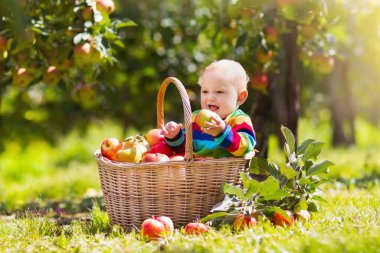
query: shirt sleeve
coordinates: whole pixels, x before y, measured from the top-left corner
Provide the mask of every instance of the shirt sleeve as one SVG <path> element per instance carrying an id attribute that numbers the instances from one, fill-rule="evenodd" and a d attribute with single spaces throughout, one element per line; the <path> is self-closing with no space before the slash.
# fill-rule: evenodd
<path id="1" fill-rule="evenodd" d="M 172 139 L 166 138 L 165 136 L 165 140 L 166 142 L 169 146 L 170 147 L 177 152 L 180 152 L 184 150 L 185 142 L 185 129 L 181 129 L 177 135 L 177 136 Z"/>
<path id="2" fill-rule="evenodd" d="M 249 118 L 243 117 L 245 116 L 241 116 L 236 120 L 234 120 L 232 124 L 227 126 L 226 130 L 222 134 L 215 138 L 217 144 L 224 148 L 234 156 L 243 156 L 252 150 L 256 144 L 256 136 L 253 128 Z"/>

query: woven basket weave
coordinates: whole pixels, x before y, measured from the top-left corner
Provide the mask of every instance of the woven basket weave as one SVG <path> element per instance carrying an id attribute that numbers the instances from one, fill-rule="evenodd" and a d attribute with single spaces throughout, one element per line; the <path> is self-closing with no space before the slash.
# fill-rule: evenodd
<path id="1" fill-rule="evenodd" d="M 163 101 L 167 86 L 171 83 L 175 85 L 181 96 L 184 109 L 184 121 L 186 133 L 185 161 L 175 161 L 156 163 L 126 163 L 110 161 L 102 156 L 98 149 L 95 154 L 98 164 L 101 185 L 105 200 L 106 208 L 112 223 L 117 224 L 128 230 L 140 225 L 146 218 L 163 215 L 171 217 L 176 227 L 181 226 L 207 215 L 215 204 L 223 200 L 224 195 L 221 189 L 223 183 L 240 184 L 240 172 L 245 172 L 254 153 L 252 152 L 241 158 L 194 159 L 192 142 L 191 111 L 190 103 L 185 88 L 179 80 L 168 76 L 161 85 L 157 98 L 157 125 L 160 129 L 164 124 Z"/>

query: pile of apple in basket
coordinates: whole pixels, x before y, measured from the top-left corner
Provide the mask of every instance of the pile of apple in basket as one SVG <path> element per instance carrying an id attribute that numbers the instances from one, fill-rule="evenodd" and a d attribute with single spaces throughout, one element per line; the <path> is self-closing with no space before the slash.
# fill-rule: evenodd
<path id="1" fill-rule="evenodd" d="M 139 134 L 129 137 L 122 141 L 120 139 L 111 137 L 104 140 L 101 145 L 101 155 L 113 161 L 134 163 L 145 162 L 155 162 L 178 161 L 184 161 L 184 153 L 175 153 L 167 144 L 161 132 L 161 129 L 151 129 L 144 135 Z"/>
<path id="2" fill-rule="evenodd" d="M 101 155 L 113 161 L 134 163 L 145 162 L 156 162 L 179 161 L 184 161 L 184 150 L 177 153 L 166 143 L 161 129 L 151 129 L 144 135 L 139 134 L 127 138 L 123 141 L 116 138 L 108 138 L 103 141 L 101 145 Z M 213 112 L 203 109 L 197 115 L 195 121 L 200 126 L 206 126 L 206 122 L 211 122 L 212 120 Z"/>

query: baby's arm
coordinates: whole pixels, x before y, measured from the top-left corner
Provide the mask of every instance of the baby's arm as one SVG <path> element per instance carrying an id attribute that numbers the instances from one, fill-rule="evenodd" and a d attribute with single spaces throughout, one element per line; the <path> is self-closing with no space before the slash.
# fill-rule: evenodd
<path id="1" fill-rule="evenodd" d="M 165 137 L 165 142 L 174 150 L 178 153 L 180 153 L 184 152 L 185 136 L 184 131 L 182 128 L 182 124 L 171 121 L 172 122 L 168 122 L 162 129 L 162 132 Z"/>
<path id="2" fill-rule="evenodd" d="M 215 136 L 215 141 L 221 146 L 225 148 L 234 156 L 242 156 L 252 150 L 256 144 L 256 138 L 254 130 L 252 126 L 251 120 L 247 117 L 242 115 L 238 115 L 231 125 L 227 125 L 227 126 L 223 133 L 216 137 Z"/>
<path id="3" fill-rule="evenodd" d="M 173 121 L 169 121 L 162 129 L 162 132 L 165 137 L 169 139 L 173 139 L 177 136 L 180 131 L 182 127 L 182 125 L 180 122 L 179 124 Z"/>

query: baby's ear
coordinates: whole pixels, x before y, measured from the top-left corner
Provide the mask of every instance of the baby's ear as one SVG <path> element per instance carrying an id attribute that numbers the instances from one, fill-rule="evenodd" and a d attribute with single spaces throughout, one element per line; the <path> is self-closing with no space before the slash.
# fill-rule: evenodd
<path id="1" fill-rule="evenodd" d="M 248 92 L 247 90 L 243 90 L 238 93 L 237 102 L 238 106 L 242 105 L 246 100 L 248 96 Z"/>

